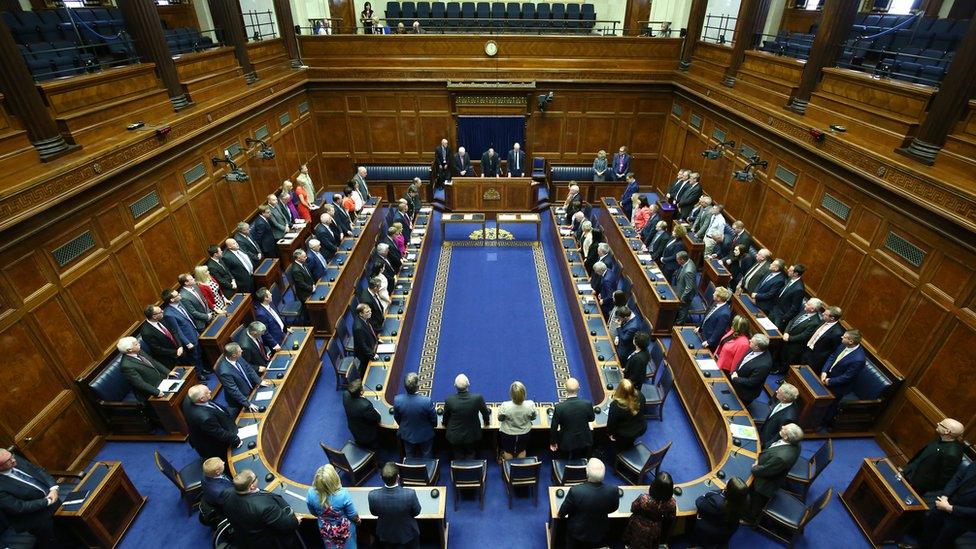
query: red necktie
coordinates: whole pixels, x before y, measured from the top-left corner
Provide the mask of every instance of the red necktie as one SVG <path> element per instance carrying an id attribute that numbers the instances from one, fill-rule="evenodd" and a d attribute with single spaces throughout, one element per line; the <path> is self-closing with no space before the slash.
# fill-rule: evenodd
<path id="1" fill-rule="evenodd" d="M 262 358 L 263 359 L 267 361 L 268 357 L 263 344 L 261 340 L 259 339 L 255 340 L 259 348 Z"/>
<path id="2" fill-rule="evenodd" d="M 161 323 L 157 323 L 157 326 L 171 342 L 175 347 L 179 347 L 176 340 L 170 331 Z"/>

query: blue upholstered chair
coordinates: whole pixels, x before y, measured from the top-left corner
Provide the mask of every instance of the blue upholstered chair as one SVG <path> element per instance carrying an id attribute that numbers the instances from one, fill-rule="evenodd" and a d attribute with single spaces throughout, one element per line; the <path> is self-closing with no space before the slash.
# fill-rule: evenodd
<path id="1" fill-rule="evenodd" d="M 797 460 L 787 476 L 783 489 L 797 496 L 804 501 L 811 485 L 832 460 L 833 454 L 832 439 L 827 439 L 815 453 L 807 460 Z"/>
<path id="2" fill-rule="evenodd" d="M 673 386 L 673 374 L 669 365 L 664 362 L 664 368 L 660 370 L 660 374 L 657 383 L 653 384 L 643 384 L 641 391 L 645 398 L 644 413 L 645 417 L 649 419 L 657 419 L 663 422 L 663 409 L 667 398 Z"/>
<path id="3" fill-rule="evenodd" d="M 179 489 L 181 501 L 185 501 L 188 506 L 188 514 L 192 514 L 193 509 L 198 506 L 202 494 L 203 458 L 196 459 L 178 470 L 164 457 L 158 451 L 154 451 L 155 464 L 162 474 L 167 478 Z"/>
<path id="4" fill-rule="evenodd" d="M 406 486 L 429 486 L 436 482 L 439 472 L 439 460 L 435 458 L 424 458 L 406 457 L 402 462 L 397 464 L 402 483 Z"/>
<path id="5" fill-rule="evenodd" d="M 335 468 L 348 474 L 352 480 L 352 485 L 357 486 L 363 483 L 376 469 L 375 452 L 368 450 L 357 445 L 352 441 L 347 441 L 341 449 L 332 448 L 321 442 L 320 445 L 330 462 Z"/>
<path id="6" fill-rule="evenodd" d="M 481 459 L 476 459 L 472 460 L 453 460 L 451 463 L 451 469 L 452 483 L 454 487 L 454 509 L 457 510 L 461 490 L 470 489 L 478 490 L 481 508 L 484 509 L 484 499 L 486 483 L 487 467 L 487 460 Z"/>
<path id="7" fill-rule="evenodd" d="M 759 519 L 758 529 L 791 547 L 797 535 L 801 535 L 805 527 L 829 502 L 832 495 L 833 488 L 828 488 L 809 506 L 805 506 L 804 502 L 784 490 L 778 490 L 771 499 Z"/>
<path id="8" fill-rule="evenodd" d="M 569 486 L 582 483 L 586 481 L 586 459 L 581 458 L 572 460 L 560 459 L 552 459 L 552 483 L 555 485 L 562 485 Z"/>
<path id="9" fill-rule="evenodd" d="M 509 508 L 512 508 L 513 491 L 520 486 L 528 486 L 533 492 L 535 505 L 538 506 L 538 490 L 539 474 L 541 466 L 541 462 L 538 457 L 532 456 L 533 457 L 517 458 L 506 460 L 502 463 L 503 476 L 509 501 Z"/>
<path id="10" fill-rule="evenodd" d="M 662 463 L 673 442 L 669 442 L 658 450 L 652 451 L 642 442 L 637 442 L 633 447 L 618 454 L 615 464 L 615 470 L 618 476 L 624 479 L 632 485 L 639 485 L 647 473 L 653 470 L 655 476 L 659 471 Z"/>

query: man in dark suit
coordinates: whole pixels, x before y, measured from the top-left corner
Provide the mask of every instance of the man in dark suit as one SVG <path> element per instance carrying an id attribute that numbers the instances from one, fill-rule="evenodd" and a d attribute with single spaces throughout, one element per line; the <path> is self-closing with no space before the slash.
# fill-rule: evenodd
<path id="1" fill-rule="evenodd" d="M 655 233 L 657 225 L 662 220 L 660 215 L 658 206 L 656 202 L 649 204 L 649 206 L 651 213 L 640 233 L 640 237 L 646 246 Z"/>
<path id="2" fill-rule="evenodd" d="M 676 205 L 678 210 L 677 219 L 684 219 L 688 217 L 694 207 L 699 201 L 703 192 L 699 179 L 699 175 L 696 171 L 690 174 L 688 183 L 683 186 L 676 198 Z"/>
<path id="3" fill-rule="evenodd" d="M 278 351 L 285 338 L 285 324 L 276 310 L 273 303 L 273 295 L 271 291 L 262 287 L 256 292 L 255 315 L 256 320 L 265 325 L 266 331 L 262 337 L 266 346 L 274 351 Z"/>
<path id="4" fill-rule="evenodd" d="M 647 366 L 650 361 L 649 345 L 651 344 L 649 333 L 642 330 L 636 332 L 633 338 L 634 351 L 630 353 L 626 359 L 624 373 L 624 378 L 630 380 L 637 392 L 640 392 L 643 384 L 647 378 Z"/>
<path id="5" fill-rule="evenodd" d="M 500 160 L 498 155 L 492 147 L 490 147 L 483 155 L 481 159 L 481 167 L 482 173 L 481 177 L 500 177 L 501 173 L 500 166 Z"/>
<path id="6" fill-rule="evenodd" d="M 952 478 L 960 466 L 966 445 L 961 441 L 964 431 L 964 426 L 959 422 L 950 418 L 946 418 L 936 424 L 936 438 L 920 449 L 900 471 L 917 493 L 923 495 L 942 490 Z"/>
<path id="7" fill-rule="evenodd" d="M 923 531 L 920 541 L 923 548 L 953 548 L 957 539 L 966 532 L 976 529 L 976 460 L 956 473 L 934 501 L 934 509 L 930 510 L 925 519 Z"/>
<path id="8" fill-rule="evenodd" d="M 381 334 L 385 315 L 383 304 L 380 300 L 379 293 L 382 289 L 383 281 L 382 277 L 374 277 L 369 279 L 367 287 L 360 293 L 359 302 L 368 306 L 371 311 L 369 322 L 375 333 Z"/>
<path id="9" fill-rule="evenodd" d="M 295 546 L 297 532 L 300 524 L 295 512 L 285 501 L 281 495 L 258 490 L 255 473 L 249 469 L 244 469 L 233 477 L 234 490 L 229 493 L 223 505 L 223 511 L 234 530 L 234 539 L 238 547 L 245 549 L 289 548 Z"/>
<path id="10" fill-rule="evenodd" d="M 828 358 L 837 348 L 845 331 L 839 322 L 842 315 L 842 310 L 834 305 L 825 308 L 821 315 L 822 323 L 813 333 L 806 344 L 801 363 L 808 365 L 817 373 L 821 373 Z"/>
<path id="11" fill-rule="evenodd" d="M 569 549 L 600 547 L 605 545 L 610 524 L 608 515 L 616 511 L 619 505 L 618 488 L 610 484 L 604 484 L 605 466 L 599 459 L 590 458 L 586 466 L 587 482 L 571 486 L 558 510 L 558 517 L 567 519 L 566 538 Z"/>
<path id="12" fill-rule="evenodd" d="M 397 266 L 397 270 L 402 267 L 403 262 L 405 258 L 399 249 L 394 238 L 397 230 L 392 224 L 381 237 L 380 242 L 386 244 L 389 250 L 389 257 L 394 265 Z"/>
<path id="13" fill-rule="evenodd" d="M 233 294 L 237 288 L 237 284 L 234 278 L 225 265 L 222 260 L 222 253 L 220 247 L 215 245 L 208 246 L 208 258 L 206 265 L 211 276 L 217 281 L 224 296 L 229 296 Z"/>
<path id="14" fill-rule="evenodd" d="M 364 377 L 368 365 L 375 355 L 378 344 L 378 338 L 377 333 L 370 324 L 371 311 L 369 306 L 363 302 L 356 306 L 356 315 L 354 319 L 353 328 L 354 354 L 359 361 L 358 378 Z"/>
<path id="15" fill-rule="evenodd" d="M 251 256 L 242 249 L 240 243 L 234 239 L 226 239 L 224 243 L 226 250 L 221 253 L 221 257 L 222 263 L 234 281 L 234 286 L 235 290 L 243 293 L 250 293 L 254 291 L 253 272 L 258 263 L 253 262 Z"/>
<path id="16" fill-rule="evenodd" d="M 752 244 L 751 234 L 746 231 L 743 221 L 736 221 L 732 223 L 732 234 L 728 244 L 727 249 L 730 250 L 738 245 L 744 245 L 748 249 Z M 732 262 L 727 260 L 726 265 L 730 264 Z"/>
<path id="17" fill-rule="evenodd" d="M 36 545 L 31 546 L 47 549 L 57 549 L 63 547 L 55 531 L 53 516 L 63 500 L 56 481 L 48 472 L 21 456 L 17 456 L 5 449 L 0 449 L 0 510 L 12 529 L 19 533 L 28 533 L 34 537 Z"/>
<path id="18" fill-rule="evenodd" d="M 295 299 L 301 303 L 304 311 L 304 303 L 313 292 L 315 282 L 307 266 L 307 261 L 308 257 L 305 251 L 300 248 L 294 251 L 293 256 L 293 263 L 288 267 L 287 272 L 288 277 L 292 284 Z"/>
<path id="19" fill-rule="evenodd" d="M 258 242 L 258 240 L 251 235 L 251 228 L 249 224 L 245 222 L 239 222 L 232 238 L 238 243 L 240 250 L 244 252 L 248 257 L 253 265 L 256 266 L 260 263 L 264 256 L 261 247 Z"/>
<path id="20" fill-rule="evenodd" d="M 761 393 L 767 377 L 772 367 L 772 359 L 768 351 L 769 339 L 765 334 L 754 334 L 750 340 L 750 350 L 742 359 L 730 376 L 732 385 L 737 395 L 747 407 Z"/>
<path id="21" fill-rule="evenodd" d="M 775 323 L 781 331 L 786 324 L 799 313 L 802 308 L 805 295 L 805 289 L 802 277 L 806 267 L 801 264 L 791 265 L 787 270 L 787 278 L 784 286 L 780 291 L 769 314 L 770 320 Z"/>
<path id="22" fill-rule="evenodd" d="M 635 351 L 634 338 L 639 331 L 647 329 L 645 323 L 632 312 L 630 308 L 626 306 L 617 306 L 614 311 L 615 316 L 619 324 L 614 342 L 620 363 L 625 364 L 628 359 Z"/>
<path id="23" fill-rule="evenodd" d="M 675 275 L 674 284 L 674 291 L 677 298 L 680 302 L 678 312 L 675 319 L 675 324 L 685 324 L 689 323 L 689 311 L 696 293 L 696 278 L 697 270 L 694 262 L 689 259 L 688 252 L 681 251 L 676 254 L 676 261 L 679 267 Z"/>
<path id="24" fill-rule="evenodd" d="M 669 283 L 673 280 L 673 276 L 677 271 L 679 267 L 676 260 L 677 254 L 685 250 L 683 237 L 686 233 L 685 227 L 675 223 L 671 237 L 666 243 L 663 250 L 659 261 L 662 272 Z"/>
<path id="25" fill-rule="evenodd" d="M 271 221 L 271 212 L 270 207 L 266 204 L 262 204 L 258 206 L 258 214 L 255 218 L 250 231 L 250 236 L 252 240 L 258 244 L 261 254 L 266 257 L 278 257 L 277 242 L 278 239 L 274 236 L 274 230 Z"/>
<path id="26" fill-rule="evenodd" d="M 555 406 L 550 424 L 550 449 L 554 452 L 558 451 L 569 459 L 575 459 L 589 456 L 592 450 L 593 438 L 589 423 L 595 419 L 595 415 L 592 402 L 578 397 L 579 383 L 575 378 L 569 378 L 566 382 L 565 387 L 567 398 Z"/>
<path id="27" fill-rule="evenodd" d="M 825 362 L 821 378 L 822 383 L 834 394 L 835 398 L 824 417 L 824 425 L 829 427 L 832 423 L 840 402 L 844 396 L 852 390 L 855 382 L 866 364 L 866 354 L 860 345 L 861 339 L 861 333 L 857 330 L 849 330 L 842 335 L 841 343 Z"/>
<path id="28" fill-rule="evenodd" d="M 171 374 L 170 369 L 141 351 L 141 346 L 138 340 L 132 337 L 122 337 L 117 344 L 117 349 L 121 354 L 121 370 L 123 375 L 129 383 L 136 398 L 145 403 L 150 397 L 160 397 L 164 396 L 163 390 L 159 389 L 159 384 Z"/>
<path id="29" fill-rule="evenodd" d="M 786 282 L 786 277 L 783 272 L 785 265 L 785 261 L 781 259 L 775 259 L 770 264 L 768 273 L 760 280 L 751 296 L 754 301 L 759 308 L 768 315 L 775 303 Z"/>
<path id="30" fill-rule="evenodd" d="M 619 181 L 623 181 L 628 173 L 630 172 L 631 156 L 627 151 L 627 146 L 621 146 L 618 152 L 614 154 L 613 159 L 612 166 L 615 180 Z"/>
<path id="31" fill-rule="evenodd" d="M 675 201 L 678 194 L 689 182 L 691 171 L 686 169 L 682 169 L 677 172 L 676 178 L 669 186 L 665 195 L 665 200 L 673 204 Z"/>
<path id="32" fill-rule="evenodd" d="M 347 426 L 357 445 L 375 451 L 378 447 L 379 435 L 380 415 L 369 400 L 363 397 L 363 388 L 361 379 L 356 379 L 348 383 L 347 391 L 343 396 L 343 405 L 347 420 Z"/>
<path id="33" fill-rule="evenodd" d="M 181 295 L 176 291 L 167 289 L 161 292 L 161 298 L 164 304 L 163 317 L 166 325 L 182 347 L 187 355 L 187 363 L 194 364 L 197 368 L 198 375 L 201 380 L 206 380 L 206 373 L 212 373 L 210 366 L 204 364 L 199 346 L 199 334 L 188 311 L 183 307 Z"/>
<path id="34" fill-rule="evenodd" d="M 415 518 L 423 511 L 415 490 L 399 486 L 398 482 L 399 478 L 397 465 L 391 462 L 386 462 L 380 471 L 385 487 L 370 491 L 368 495 L 368 508 L 371 515 L 377 517 L 375 534 L 383 548 L 419 548 L 419 526 Z"/>
<path id="35" fill-rule="evenodd" d="M 352 236 L 352 220 L 347 211 L 343 208 L 341 203 L 342 199 L 342 195 L 336 192 L 333 196 L 333 204 L 327 204 L 323 205 L 323 209 L 332 215 L 334 221 L 340 228 L 342 233 L 348 236 Z"/>
<path id="36" fill-rule="evenodd" d="M 306 264 L 314 281 L 320 280 L 325 275 L 327 267 L 327 260 L 323 255 L 321 242 L 315 238 L 310 238 L 307 243 L 307 251 L 308 261 Z"/>
<path id="37" fill-rule="evenodd" d="M 207 458 L 203 463 L 203 474 L 201 484 L 200 521 L 214 529 L 224 518 L 223 505 L 233 491 L 233 483 L 230 478 L 225 475 L 225 465 L 223 459 L 219 457 Z"/>
<path id="38" fill-rule="evenodd" d="M 403 234 L 408 244 L 413 229 L 412 220 L 409 214 L 409 205 L 404 203 L 398 203 L 397 209 L 394 213 L 393 219 L 393 223 L 400 223 L 403 228 Z"/>
<path id="39" fill-rule="evenodd" d="M 649 240 L 645 240 L 645 245 L 649 253 L 655 261 L 659 261 L 661 257 L 666 245 L 670 239 L 667 229 L 667 223 L 663 221 L 659 221 L 655 226 L 655 230 Z"/>
<path id="40" fill-rule="evenodd" d="M 446 439 L 452 446 L 455 459 L 474 459 L 482 436 L 482 424 L 487 428 L 490 417 L 490 412 L 482 395 L 469 391 L 470 383 L 466 375 L 460 374 L 455 377 L 454 385 L 457 392 L 447 397 L 445 401 L 442 423 L 446 430 Z M 479 413 L 482 421 L 479 423 Z"/>
<path id="41" fill-rule="evenodd" d="M 175 325 L 168 326 L 162 309 L 154 304 L 146 307 L 144 313 L 147 319 L 140 328 L 139 334 L 146 347 L 147 353 L 171 370 L 178 364 L 186 364 L 190 363 L 184 349 L 175 336 Z"/>
<path id="42" fill-rule="evenodd" d="M 230 415 L 226 409 L 211 400 L 211 391 L 206 385 L 200 384 L 190 388 L 182 404 L 182 411 L 188 427 L 188 441 L 201 457 L 205 459 L 215 457 L 224 460 L 230 447 L 240 447 L 242 442 L 238 435 L 238 430 L 234 417 Z"/>
<path id="43" fill-rule="evenodd" d="M 821 300 L 817 298 L 810 298 L 804 303 L 801 311 L 786 323 L 782 335 L 784 343 L 781 349 L 779 361 L 774 370 L 775 373 L 784 373 L 790 365 L 802 363 L 802 358 L 807 348 L 807 343 L 822 322 L 822 314 L 824 310 L 824 306 Z"/>
<path id="44" fill-rule="evenodd" d="M 639 185 L 633 173 L 626 173 L 625 178 L 627 183 L 620 200 L 620 206 L 622 211 L 626 216 L 628 220 L 632 218 L 633 210 L 633 201 L 632 196 L 637 193 L 639 193 Z"/>
<path id="45" fill-rule="evenodd" d="M 326 260 L 330 260 L 337 252 L 341 238 L 333 222 L 332 216 L 327 212 L 323 212 L 320 216 L 320 223 L 314 227 L 314 235 L 321 245 L 321 252 Z"/>
<path id="46" fill-rule="evenodd" d="M 730 327 L 732 315 L 731 307 L 728 302 L 732 295 L 731 291 L 724 287 L 717 287 L 713 293 L 713 303 L 706 312 L 700 325 L 696 331 L 702 339 L 703 346 L 714 351 L 718 345 L 721 338 Z"/>
<path id="47" fill-rule="evenodd" d="M 800 454 L 800 442 L 803 437 L 803 430 L 793 422 L 781 427 L 778 440 L 762 450 L 756 465 L 752 467 L 753 483 L 750 490 L 749 507 L 744 520 L 749 523 L 755 523 L 768 502 L 783 483 Z"/>
<path id="48" fill-rule="evenodd" d="M 513 148 L 508 153 L 506 161 L 507 163 L 508 177 L 523 177 L 525 172 L 526 153 L 520 149 L 520 143 L 514 143 Z"/>
<path id="49" fill-rule="evenodd" d="M 442 139 L 440 144 L 435 150 L 435 160 L 434 162 L 436 187 L 441 187 L 446 180 L 450 179 L 450 159 L 449 144 L 447 139 Z"/>
<path id="50" fill-rule="evenodd" d="M 274 193 L 267 196 L 267 205 L 269 209 L 270 217 L 267 218 L 271 226 L 271 231 L 275 241 L 282 239 L 289 230 L 291 221 L 291 214 L 286 206 L 283 210 L 278 198 Z"/>
<path id="51" fill-rule="evenodd" d="M 178 276 L 179 290 L 183 307 L 188 312 L 194 323 L 195 328 L 199 332 L 203 332 L 207 324 L 215 318 L 215 313 L 211 311 L 208 304 L 200 291 L 195 279 L 190 273 L 183 273 Z"/>
<path id="52" fill-rule="evenodd" d="M 475 175 L 471 162 L 470 156 L 464 147 L 459 147 L 457 153 L 454 154 L 452 161 L 452 167 L 454 176 L 467 177 L 474 177 Z"/>
<path id="53" fill-rule="evenodd" d="M 382 273 L 387 281 L 387 287 L 388 291 L 392 296 L 398 271 L 395 265 L 389 258 L 389 246 L 383 243 L 379 243 L 372 254 L 368 263 L 369 267 L 367 271 L 371 273 L 376 272 L 376 266 L 380 264 Z"/>
<path id="54" fill-rule="evenodd" d="M 239 344 L 233 342 L 225 345 L 223 356 L 218 362 L 216 369 L 218 378 L 222 385 L 231 416 L 235 418 L 242 408 L 252 412 L 257 412 L 259 407 L 248 399 L 256 386 L 268 386 L 270 382 L 261 380 L 251 365 L 247 364 L 242 358 L 242 351 Z"/>
<path id="55" fill-rule="evenodd" d="M 432 456 L 432 446 L 437 417 L 433 402 L 427 396 L 418 394 L 420 380 L 418 374 L 414 372 L 409 372 L 404 381 L 405 393 L 396 395 L 393 404 L 393 416 L 398 425 L 397 436 L 402 441 L 406 457 L 421 457 L 428 458 Z"/>
<path id="56" fill-rule="evenodd" d="M 590 283 L 605 319 L 609 319 L 613 305 L 613 293 L 617 287 L 617 278 L 613 271 L 608 270 L 605 264 L 601 262 L 597 262 L 593 267 L 592 273 L 590 279 Z"/>
<path id="57" fill-rule="evenodd" d="M 616 261 L 610 246 L 607 242 L 600 241 L 596 246 L 596 261 L 602 262 L 606 265 L 608 269 L 613 271 L 619 275 L 620 271 L 620 264 Z"/>
<path id="58" fill-rule="evenodd" d="M 767 448 L 780 439 L 780 430 L 784 425 L 797 422 L 799 415 L 798 406 L 795 402 L 798 397 L 798 391 L 795 386 L 788 383 L 782 383 L 774 393 L 775 403 L 770 409 L 759 430 L 760 438 L 763 448 Z"/>
<path id="59" fill-rule="evenodd" d="M 736 289 L 739 292 L 743 292 L 749 294 L 753 294 L 759 284 L 769 273 L 771 261 L 771 252 L 764 248 L 757 251 L 755 254 L 756 263 L 751 266 L 742 277 Z"/>
<path id="60" fill-rule="evenodd" d="M 271 353 L 265 344 L 263 337 L 267 329 L 263 322 L 258 321 L 254 321 L 241 331 L 237 339 L 237 343 L 242 347 L 242 358 L 254 368 L 259 375 L 263 374 L 266 370 L 271 357 Z"/>

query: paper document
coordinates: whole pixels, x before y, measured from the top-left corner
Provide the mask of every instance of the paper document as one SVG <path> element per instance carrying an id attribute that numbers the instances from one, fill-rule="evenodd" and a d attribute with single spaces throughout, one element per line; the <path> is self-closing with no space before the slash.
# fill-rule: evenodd
<path id="1" fill-rule="evenodd" d="M 577 289 L 580 291 L 592 291 L 592 286 L 588 283 L 577 283 Z"/>
<path id="2" fill-rule="evenodd" d="M 428 213 L 432 212 L 432 207 L 428 206 L 424 206 L 426 207 L 422 207 L 420 210 L 421 213 Z"/>
<path id="3" fill-rule="evenodd" d="M 585 303 L 591 303 L 595 302 L 595 298 L 593 296 L 589 295 L 585 295 L 583 296 L 582 297 L 582 301 Z"/>
<path id="4" fill-rule="evenodd" d="M 382 343 L 377 346 L 376 354 L 391 354 L 395 352 L 396 348 L 396 343 Z"/>
<path id="5" fill-rule="evenodd" d="M 72 505 L 76 504 L 83 503 L 91 493 L 90 489 L 83 492 L 73 492 L 68 494 L 68 498 L 64 501 L 63 505 Z"/>
<path id="6" fill-rule="evenodd" d="M 298 232 L 289 232 L 284 235 L 285 240 L 286 239 L 292 239 L 296 238 L 299 234 Z"/>
<path id="7" fill-rule="evenodd" d="M 762 327 L 766 330 L 778 330 L 775 324 L 767 317 L 758 317 L 758 321 L 761 327 Z"/>
<path id="8" fill-rule="evenodd" d="M 560 228 L 560 234 L 563 235 L 567 236 L 572 235 L 572 229 L 570 228 Z"/>
<path id="9" fill-rule="evenodd" d="M 615 215 L 619 213 L 619 211 L 617 208 L 613 207 L 609 207 L 608 210 L 608 212 Z"/>
<path id="10" fill-rule="evenodd" d="M 732 436 L 736 438 L 745 439 L 758 440 L 758 434 L 755 427 L 740 425 L 734 423 L 730 425 Z"/>
<path id="11" fill-rule="evenodd" d="M 360 211 L 365 215 L 368 215 L 372 214 L 375 210 L 375 208 L 371 208 L 365 208 Z"/>
<path id="12" fill-rule="evenodd" d="M 695 359 L 700 369 L 704 371 L 715 371 L 719 370 L 717 363 L 714 359 L 708 358 L 704 359 Z"/>
<path id="13" fill-rule="evenodd" d="M 652 261 L 653 259 L 652 255 L 648 254 L 637 254 L 637 256 L 638 260 L 643 261 Z"/>
<path id="14" fill-rule="evenodd" d="M 411 232 L 414 234 L 418 234 L 422 235 L 426 233 L 426 228 L 416 228 Z"/>
<path id="15" fill-rule="evenodd" d="M 160 391 L 167 392 L 176 392 L 180 389 L 184 382 L 184 380 L 178 379 L 165 379 L 161 381 L 158 387 Z"/>
<path id="16" fill-rule="evenodd" d="M 250 425 L 245 426 L 238 429 L 238 437 L 243 440 L 244 439 L 253 437 L 257 435 L 258 431 L 258 425 L 259 424 L 255 423 Z"/>
<path id="17" fill-rule="evenodd" d="M 413 244 L 420 244 L 422 241 L 422 239 L 418 237 L 413 237 L 410 239 L 410 243 Z"/>
<path id="18" fill-rule="evenodd" d="M 475 215 L 473 214 L 464 214 L 463 219 L 466 220 L 473 220 L 475 217 Z"/>
<path id="19" fill-rule="evenodd" d="M 499 220 L 514 220 L 518 219 L 518 215 L 508 214 L 499 214 L 498 217 Z"/>
<path id="20" fill-rule="evenodd" d="M 284 371 L 288 369 L 289 363 L 286 359 L 282 361 L 275 361 L 268 365 L 268 371 Z"/>
<path id="21" fill-rule="evenodd" d="M 261 391 L 258 391 L 255 396 L 253 400 L 259 402 L 270 400 L 274 394 L 274 390 L 265 390 Z"/>
<path id="22" fill-rule="evenodd" d="M 410 261 L 412 261 L 416 260 L 416 254 L 414 253 L 408 253 L 407 255 L 407 259 Z"/>

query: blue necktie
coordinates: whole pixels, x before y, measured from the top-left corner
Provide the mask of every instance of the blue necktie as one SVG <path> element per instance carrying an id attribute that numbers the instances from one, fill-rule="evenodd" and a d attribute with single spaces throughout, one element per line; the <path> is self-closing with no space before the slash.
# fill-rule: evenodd
<path id="1" fill-rule="evenodd" d="M 253 385 L 242 367 L 239 362 L 235 362 L 235 366 L 240 373 L 243 377 L 247 384 L 249 392 L 252 388 L 253 390 Z"/>

